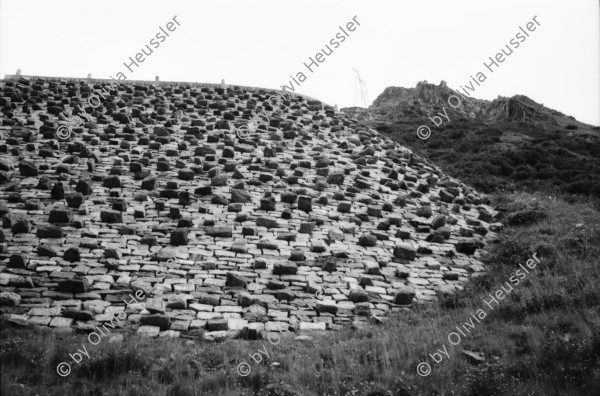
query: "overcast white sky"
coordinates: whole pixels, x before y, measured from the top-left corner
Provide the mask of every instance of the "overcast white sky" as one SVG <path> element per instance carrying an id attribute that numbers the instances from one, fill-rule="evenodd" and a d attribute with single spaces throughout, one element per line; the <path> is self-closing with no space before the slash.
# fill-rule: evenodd
<path id="1" fill-rule="evenodd" d="M 473 96 L 484 99 L 523 94 L 538 102 L 593 125 L 600 125 L 600 14 L 598 0 L 525 0 L 483 1 L 479 0 L 379 1 L 286 1 L 278 0 L 230 1 L 44 0 L 0 0 L 0 75 L 13 74 L 20 68 L 23 74 L 52 76 L 109 78 L 123 71 L 128 79 L 151 80 L 158 74 L 161 80 L 219 83 L 223 78 L 227 83 L 279 89 L 301 70 L 307 76 L 296 91 L 342 107 L 361 104 L 355 100 L 355 68 L 361 73 L 371 102 L 388 86 L 414 87 L 422 79 L 438 84 L 443 79 L 454 89 L 466 84 L 478 71 L 487 71 L 482 63 L 498 52 L 536 15 L 540 26 L 492 73 L 486 72 L 487 80 L 477 87 Z M 131 74 L 122 63 L 139 53 L 175 15 L 180 24 L 154 51 Z M 311 74 L 303 65 L 327 44 L 354 16 L 360 24 Z"/>

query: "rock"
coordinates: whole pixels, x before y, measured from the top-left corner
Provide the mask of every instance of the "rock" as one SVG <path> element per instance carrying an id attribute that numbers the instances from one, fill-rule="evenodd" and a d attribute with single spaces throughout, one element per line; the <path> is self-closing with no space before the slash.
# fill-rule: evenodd
<path id="1" fill-rule="evenodd" d="M 299 233 L 308 234 L 312 234 L 312 232 L 315 226 L 316 226 L 316 222 L 302 222 L 300 226 L 300 228 Z"/>
<path id="2" fill-rule="evenodd" d="M 365 234 L 359 237 L 359 245 L 366 247 L 372 247 L 377 245 L 377 237 L 371 234 Z"/>
<path id="3" fill-rule="evenodd" d="M 140 326 L 137 330 L 137 334 L 143 337 L 149 337 L 153 338 L 158 336 L 160 332 L 160 327 L 156 326 L 150 326 L 146 325 L 144 326 Z"/>
<path id="4" fill-rule="evenodd" d="M 478 246 L 476 240 L 472 239 L 465 239 L 455 243 L 455 248 L 458 253 L 463 253 L 469 255 L 473 255 L 476 250 Z"/>
<path id="5" fill-rule="evenodd" d="M 118 211 L 114 210 L 102 210 L 100 214 L 101 220 L 102 222 L 111 224 L 114 223 L 121 223 L 123 222 L 122 213 Z"/>
<path id="6" fill-rule="evenodd" d="M 452 202 L 454 199 L 454 195 L 453 195 L 446 190 L 440 190 L 439 195 L 440 198 L 442 202 L 447 203 L 452 203 Z"/>
<path id="7" fill-rule="evenodd" d="M 359 302 L 361 303 L 356 303 L 354 311 L 355 315 L 360 316 L 362 316 L 371 317 L 372 313 L 371 314 L 370 303 L 368 302 Z"/>
<path id="8" fill-rule="evenodd" d="M 394 247 L 394 249 L 393 254 L 395 258 L 411 261 L 415 259 L 417 251 L 410 245 L 406 244 L 399 244 Z"/>
<path id="9" fill-rule="evenodd" d="M 256 223 L 258 227 L 259 226 L 266 227 L 267 229 L 271 228 L 275 228 L 279 226 L 277 220 L 265 217 L 260 217 L 256 219 Z"/>
<path id="10" fill-rule="evenodd" d="M 248 203 L 252 201 L 251 196 L 247 191 L 238 189 L 232 189 L 231 194 L 231 202 L 234 203 Z"/>
<path id="11" fill-rule="evenodd" d="M 80 256 L 79 249 L 74 247 L 67 249 L 64 253 L 63 258 L 67 261 L 71 262 L 75 262 L 80 261 Z"/>
<path id="12" fill-rule="evenodd" d="M 282 300 L 288 302 L 295 300 L 295 296 L 293 292 L 289 290 L 280 290 L 276 292 L 276 296 L 277 300 L 282 301 Z"/>
<path id="13" fill-rule="evenodd" d="M 409 286 L 401 286 L 396 292 L 394 298 L 394 304 L 401 305 L 407 305 L 411 303 L 415 297 L 415 291 L 413 287 Z"/>
<path id="14" fill-rule="evenodd" d="M 44 245 L 38 245 L 37 252 L 38 256 L 43 257 L 48 257 L 52 258 L 57 256 L 56 252 L 52 247 Z"/>
<path id="15" fill-rule="evenodd" d="M 427 205 L 423 206 L 421 206 L 417 211 L 417 215 L 423 217 L 427 218 L 431 217 L 433 213 L 432 210 L 431 206 Z"/>
<path id="16" fill-rule="evenodd" d="M 288 283 L 275 280 L 270 280 L 267 285 L 267 289 L 272 290 L 280 290 L 284 289 L 288 287 Z"/>
<path id="17" fill-rule="evenodd" d="M 484 353 L 480 352 L 468 351 L 463 350 L 461 352 L 465 357 L 468 362 L 474 365 L 477 365 L 481 363 L 485 362 L 485 357 Z"/>
<path id="18" fill-rule="evenodd" d="M 257 246 L 257 248 L 262 249 L 276 250 L 279 248 L 278 247 L 277 243 L 269 238 L 261 238 L 260 240 L 256 242 Z"/>
<path id="19" fill-rule="evenodd" d="M 195 173 L 190 169 L 180 169 L 178 172 L 178 177 L 179 179 L 187 181 L 192 180 L 194 179 Z M 225 184 L 226 186 L 226 182 L 225 180 Z"/>
<path id="20" fill-rule="evenodd" d="M 170 295 L 166 304 L 166 307 L 172 309 L 187 309 L 187 301 L 184 295 L 180 294 L 176 294 L 178 295 Z"/>
<path id="21" fill-rule="evenodd" d="M 177 246 L 186 245 L 188 244 L 188 228 L 176 228 L 171 232 L 170 239 L 170 244 L 173 245 Z"/>
<path id="22" fill-rule="evenodd" d="M 34 163 L 27 161 L 20 161 L 19 164 L 19 171 L 21 175 L 21 176 L 28 177 L 34 177 L 38 176 L 38 172 L 37 168 Z"/>
<path id="23" fill-rule="evenodd" d="M 52 187 L 51 192 L 51 198 L 55 200 L 60 200 L 64 199 L 65 195 L 63 183 L 59 182 Z"/>
<path id="24" fill-rule="evenodd" d="M 327 251 L 327 247 L 325 243 L 322 241 L 318 241 L 318 240 L 314 242 L 313 242 L 311 246 L 311 252 L 316 253 L 323 253 Z"/>
<path id="25" fill-rule="evenodd" d="M 351 202 L 346 201 L 342 201 L 340 202 L 339 202 L 337 207 L 337 211 L 341 213 L 349 213 L 351 210 Z"/>
<path id="26" fill-rule="evenodd" d="M 298 209 L 308 213 L 312 211 L 312 198 L 308 196 L 299 196 L 298 199 Z"/>
<path id="27" fill-rule="evenodd" d="M 61 228 L 57 226 L 47 225 L 49 226 L 39 226 L 36 234 L 38 238 L 62 238 L 64 235 L 62 228 Z"/>
<path id="28" fill-rule="evenodd" d="M 228 319 L 227 322 L 227 326 L 228 330 L 239 331 L 240 331 L 248 327 L 248 321 L 243 319 Z"/>
<path id="29" fill-rule="evenodd" d="M 350 291 L 348 299 L 354 303 L 368 302 L 369 300 L 369 296 L 367 292 L 363 289 L 359 287 L 352 287 Z"/>
<path id="30" fill-rule="evenodd" d="M 164 314 L 165 312 L 165 301 L 160 298 L 148 298 L 145 303 L 145 306 L 146 310 L 152 314 Z"/>
<path id="31" fill-rule="evenodd" d="M 232 237 L 232 227 L 228 226 L 218 226 L 214 227 L 208 227 L 205 231 L 207 235 L 214 237 L 219 237 L 228 238 Z"/>
<path id="32" fill-rule="evenodd" d="M 444 280 L 457 281 L 459 280 L 459 274 L 455 272 L 445 272 L 444 274 L 443 272 L 443 277 L 442 277 Z"/>
<path id="33" fill-rule="evenodd" d="M 26 234 L 30 232 L 31 228 L 31 224 L 28 220 L 24 219 L 19 219 L 11 226 L 11 230 L 13 234 L 18 234 L 22 233 Z"/>
<path id="34" fill-rule="evenodd" d="M 323 263 L 321 267 L 322 270 L 328 272 L 332 272 L 336 271 L 337 268 L 336 261 L 334 258 L 328 257 Z"/>
<path id="35" fill-rule="evenodd" d="M 333 184 L 340 185 L 344 183 L 344 177 L 345 177 L 343 173 L 333 173 L 328 176 L 327 181 L 329 184 Z"/>
<path id="36" fill-rule="evenodd" d="M 94 319 L 94 315 L 93 313 L 89 311 L 81 310 L 74 308 L 64 308 L 61 313 L 62 316 L 80 321 L 87 321 L 92 320 Z"/>
<path id="37" fill-rule="evenodd" d="M 211 186 L 215 187 L 220 186 L 227 186 L 227 176 L 225 175 L 215 175 L 211 180 Z"/>
<path id="38" fill-rule="evenodd" d="M 481 209 L 478 219 L 483 221 L 487 223 L 490 223 L 494 221 L 492 214 L 489 213 L 489 212 L 482 210 Z"/>
<path id="39" fill-rule="evenodd" d="M 276 275 L 293 275 L 297 273 L 298 269 L 297 265 L 294 263 L 290 262 L 287 262 L 283 263 L 278 263 L 274 264 L 273 270 L 273 274 Z"/>
<path id="40" fill-rule="evenodd" d="M 12 170 L 13 168 L 13 164 L 7 159 L 0 158 L 0 169 L 1 171 L 5 171 L 7 172 Z"/>
<path id="41" fill-rule="evenodd" d="M 226 277 L 227 277 L 226 282 L 226 286 L 233 287 L 246 287 L 248 282 L 242 277 L 236 274 L 231 272 L 227 272 Z"/>
<path id="42" fill-rule="evenodd" d="M 65 196 L 67 203 L 70 208 L 78 208 L 83 204 L 83 200 L 84 200 L 83 194 L 79 193 L 70 193 Z"/>
<path id="43" fill-rule="evenodd" d="M 172 330 L 167 330 L 159 333 L 159 338 L 179 338 L 180 334 L 182 334 L 178 331 Z M 177 323 L 182 323 L 180 322 L 179 321 L 174 323 L 174 327 Z"/>
<path id="44" fill-rule="evenodd" d="M 224 330 L 225 331 L 214 331 L 203 333 L 202 336 L 203 341 L 212 342 L 219 342 L 224 340 L 228 338 L 229 332 Z"/>
<path id="45" fill-rule="evenodd" d="M 446 222 L 446 220 L 445 216 L 441 215 L 437 215 L 431 223 L 431 228 L 435 230 L 436 230 L 441 227 L 445 226 Z"/>
<path id="46" fill-rule="evenodd" d="M 29 261 L 27 257 L 25 255 L 21 254 L 13 254 L 12 256 L 11 254 L 8 264 L 8 268 L 18 268 L 23 269 L 27 267 Z"/>
<path id="47" fill-rule="evenodd" d="M 170 326 L 171 322 L 169 317 L 165 315 L 159 314 L 153 314 L 151 315 L 143 316 L 139 319 L 141 324 L 147 326 L 155 326 L 162 330 L 167 330 Z"/>
<path id="48" fill-rule="evenodd" d="M 55 209 L 51 211 L 49 217 L 48 222 L 51 223 L 70 223 L 73 219 L 72 211 L 70 209 L 66 208 L 62 208 L 60 209 Z"/>
<path id="49" fill-rule="evenodd" d="M 16 307 L 20 305 L 21 299 L 21 298 L 18 294 L 11 292 L 0 292 L 0 306 L 12 307 Z"/>
<path id="50" fill-rule="evenodd" d="M 288 192 L 285 192 L 281 194 L 281 202 L 290 203 L 288 204 L 293 204 L 295 203 L 297 198 L 296 194 Z"/>
<path id="51" fill-rule="evenodd" d="M 109 176 L 104 178 L 103 181 L 103 186 L 110 189 L 113 188 L 120 188 L 121 186 L 121 182 L 118 176 L 114 175 L 116 176 Z"/>
<path id="52" fill-rule="evenodd" d="M 142 189 L 151 191 L 155 189 L 157 185 L 157 178 L 154 176 L 148 176 L 142 180 L 141 187 Z"/>
<path id="53" fill-rule="evenodd" d="M 364 263 L 365 269 L 365 273 L 371 275 L 379 275 L 380 273 L 380 268 L 378 264 L 379 263 L 368 261 Z"/>
<path id="54" fill-rule="evenodd" d="M 85 196 L 93 194 L 92 193 L 92 183 L 82 179 L 80 180 L 79 180 L 76 186 L 75 191 L 80 193 Z"/>
<path id="55" fill-rule="evenodd" d="M 306 259 L 303 251 L 296 249 L 292 251 L 289 260 L 292 261 L 305 261 Z"/>
<path id="56" fill-rule="evenodd" d="M 324 331 L 327 329 L 326 324 L 325 322 L 314 323 L 306 322 L 300 322 L 299 326 L 299 330 L 304 331 Z"/>
<path id="57" fill-rule="evenodd" d="M 87 278 L 83 278 L 79 279 L 69 279 L 58 282 L 57 290 L 62 292 L 73 293 L 86 293 L 89 289 L 89 284 Z"/>
<path id="58" fill-rule="evenodd" d="M 207 324 L 206 325 L 207 330 L 212 331 L 223 331 L 228 330 L 228 320 L 226 319 L 217 319 L 213 320 L 208 320 Z"/>
<path id="59" fill-rule="evenodd" d="M 377 217 L 381 217 L 381 215 L 382 207 L 377 205 L 369 205 L 367 209 L 367 215 L 370 216 Z"/>
<path id="60" fill-rule="evenodd" d="M 238 294 L 237 299 L 238 304 L 243 307 L 247 307 L 252 305 L 255 301 L 255 299 L 251 294 L 246 292 L 243 292 Z"/>
<path id="61" fill-rule="evenodd" d="M 38 210 L 42 209 L 42 206 L 40 201 L 35 199 L 30 199 L 25 202 L 25 206 L 26 210 Z"/>
<path id="62" fill-rule="evenodd" d="M 262 197 L 260 201 L 260 210 L 271 211 L 275 211 L 276 209 L 276 202 L 274 197 Z"/>
<path id="63" fill-rule="evenodd" d="M 325 300 L 317 303 L 317 311 L 327 313 L 333 314 L 333 315 L 337 314 L 338 308 L 337 304 L 332 300 Z"/>

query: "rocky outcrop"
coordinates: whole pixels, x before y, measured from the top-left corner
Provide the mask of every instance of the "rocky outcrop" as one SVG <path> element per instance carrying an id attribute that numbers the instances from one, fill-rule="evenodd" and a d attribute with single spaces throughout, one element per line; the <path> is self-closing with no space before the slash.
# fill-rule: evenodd
<path id="1" fill-rule="evenodd" d="M 413 119 L 426 123 L 429 116 L 434 116 L 445 107 L 447 115 L 452 119 L 462 117 L 489 123 L 514 122 L 526 122 L 551 127 L 573 123 L 574 119 L 554 110 L 547 108 L 523 95 L 516 95 L 512 97 L 499 97 L 491 101 L 478 99 L 464 92 L 472 93 L 465 89 L 450 89 L 443 80 L 438 86 L 424 81 L 418 83 L 415 88 L 388 87 L 376 98 L 368 109 L 356 108 L 347 108 L 341 109 L 347 114 L 354 118 L 376 125 L 399 121 L 405 121 Z"/>

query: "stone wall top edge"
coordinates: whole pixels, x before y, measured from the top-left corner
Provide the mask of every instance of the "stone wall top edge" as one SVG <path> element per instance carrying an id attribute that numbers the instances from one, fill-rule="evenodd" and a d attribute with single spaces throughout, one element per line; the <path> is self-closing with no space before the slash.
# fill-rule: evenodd
<path id="1" fill-rule="evenodd" d="M 171 81 L 132 80 L 118 80 L 102 78 L 72 77 L 43 76 L 25 75 L 12 75 L 6 74 L 2 80 L 17 80 L 22 78 L 29 79 L 43 79 L 47 81 L 84 81 L 97 83 L 108 82 L 112 82 L 116 81 L 120 84 L 141 85 L 157 85 L 184 86 L 188 85 L 192 87 L 203 87 L 218 88 L 222 87 L 229 88 L 237 88 L 252 91 L 258 91 L 262 90 L 267 91 L 280 91 L 272 88 L 256 87 L 233 84 L 207 83 L 193 82 Z M 330 105 L 320 100 L 301 93 L 287 91 L 288 93 L 303 97 L 309 100 L 316 100 L 320 102 L 324 105 Z"/>

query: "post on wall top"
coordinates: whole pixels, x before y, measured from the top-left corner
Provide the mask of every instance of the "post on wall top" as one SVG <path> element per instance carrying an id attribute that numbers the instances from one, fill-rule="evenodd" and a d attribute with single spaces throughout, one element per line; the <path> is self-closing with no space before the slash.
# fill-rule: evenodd
<path id="1" fill-rule="evenodd" d="M 18 76 L 22 75 L 21 74 L 21 69 L 17 69 L 16 74 Z"/>
<path id="2" fill-rule="evenodd" d="M 160 81 L 159 78 L 158 74 L 156 77 L 155 75 L 155 81 L 158 82 Z"/>

